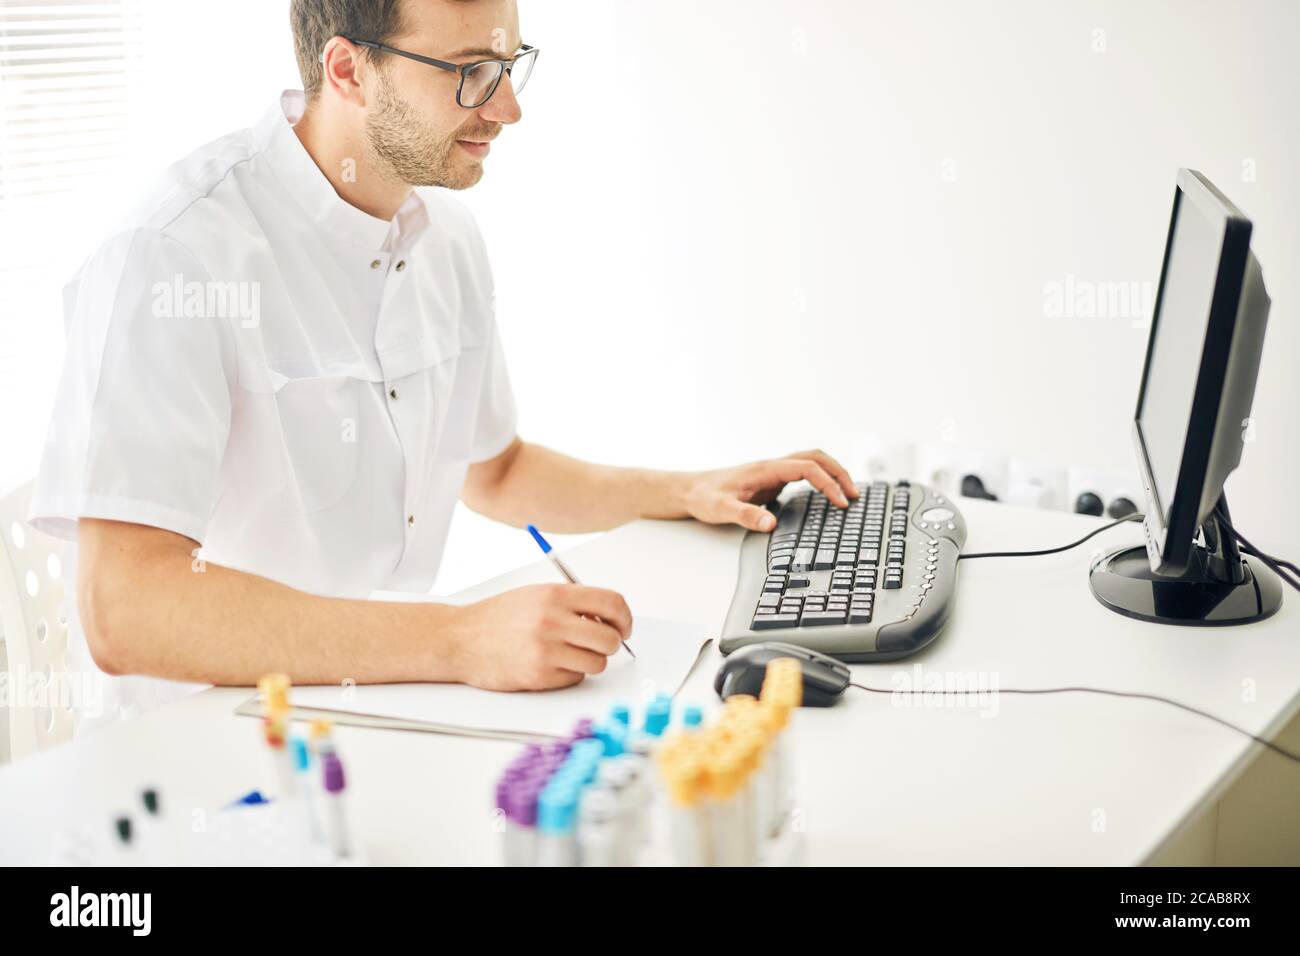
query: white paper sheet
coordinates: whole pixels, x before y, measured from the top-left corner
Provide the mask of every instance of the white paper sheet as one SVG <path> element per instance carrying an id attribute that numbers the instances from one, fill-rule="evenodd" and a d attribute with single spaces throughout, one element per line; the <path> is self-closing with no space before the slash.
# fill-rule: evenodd
<path id="1" fill-rule="evenodd" d="M 492 692 L 455 684 L 406 684 L 294 687 L 290 698 L 293 706 L 414 721 L 446 728 L 561 736 L 568 733 L 576 721 L 584 717 L 604 719 L 612 703 L 624 702 L 636 709 L 658 693 L 674 694 L 686 678 L 708 639 L 697 625 L 662 619 L 635 617 L 629 643 L 638 657 L 634 659 L 622 649 L 610 658 L 605 672 L 588 677 L 576 686 L 555 691 L 508 693 Z"/>

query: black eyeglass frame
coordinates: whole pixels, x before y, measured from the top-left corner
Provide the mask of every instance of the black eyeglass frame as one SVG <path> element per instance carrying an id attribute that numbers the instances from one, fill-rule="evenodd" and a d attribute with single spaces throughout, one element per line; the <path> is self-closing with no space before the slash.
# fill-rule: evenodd
<path id="1" fill-rule="evenodd" d="M 464 109 L 476 109 L 486 104 L 495 93 L 503 76 L 511 72 L 516 61 L 527 54 L 540 52 L 536 48 L 522 43 L 520 51 L 510 58 L 498 58 L 481 60 L 465 64 L 457 64 L 392 47 L 375 41 L 355 39 L 346 36 L 342 37 L 355 45 L 382 52 L 394 54 L 450 72 L 457 73 L 459 77 L 456 93 L 456 103 Z M 490 63 L 500 64 L 502 68 L 491 88 L 479 103 L 469 107 L 462 100 L 462 94 L 466 73 L 474 68 Z"/>

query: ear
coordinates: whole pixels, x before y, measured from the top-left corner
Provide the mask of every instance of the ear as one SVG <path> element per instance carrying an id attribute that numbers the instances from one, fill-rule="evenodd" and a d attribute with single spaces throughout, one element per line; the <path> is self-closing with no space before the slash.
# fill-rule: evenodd
<path id="1" fill-rule="evenodd" d="M 321 87 L 330 89 L 346 102 L 359 106 L 365 106 L 365 93 L 361 82 L 368 63 L 363 62 L 362 49 L 339 35 L 329 40 L 320 55 L 323 74 Z"/>

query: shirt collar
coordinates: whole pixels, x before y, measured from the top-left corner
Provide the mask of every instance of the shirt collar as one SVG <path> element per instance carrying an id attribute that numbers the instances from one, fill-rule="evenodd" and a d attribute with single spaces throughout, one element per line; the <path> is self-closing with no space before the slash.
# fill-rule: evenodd
<path id="1" fill-rule="evenodd" d="M 301 90 L 285 90 L 254 128 L 255 138 L 284 187 L 313 221 L 331 239 L 377 251 L 392 245 L 400 232 L 404 246 L 414 241 L 419 226 L 427 221 L 427 211 L 417 190 L 412 189 L 393 220 L 383 220 L 364 212 L 341 198 L 293 131 L 305 108 L 305 96 Z"/>

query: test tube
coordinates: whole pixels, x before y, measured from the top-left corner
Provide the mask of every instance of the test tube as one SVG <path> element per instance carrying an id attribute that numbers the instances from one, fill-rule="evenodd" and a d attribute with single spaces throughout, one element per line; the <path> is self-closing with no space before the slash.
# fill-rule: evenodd
<path id="1" fill-rule="evenodd" d="M 345 778 L 342 764 L 337 755 L 331 753 L 326 755 L 323 761 L 323 783 L 326 825 L 328 831 L 330 848 L 337 857 L 345 858 L 351 855 L 352 849 L 347 824 L 344 803 Z"/>
<path id="2" fill-rule="evenodd" d="M 704 788 L 707 799 L 706 812 L 710 845 L 712 849 L 712 865 L 732 867 L 745 865 L 747 858 L 745 847 L 745 823 L 742 806 L 738 798 L 743 782 L 743 770 L 741 758 L 732 744 L 721 741 L 710 750 L 705 765 Z"/>
<path id="3" fill-rule="evenodd" d="M 633 847 L 638 849 L 650 844 L 654 825 L 656 788 L 653 781 L 651 754 L 656 739 L 642 732 L 632 732 L 625 742 L 625 759 L 632 763 L 636 773 L 636 792 L 637 796 L 630 836 Z"/>
<path id="4" fill-rule="evenodd" d="M 619 854 L 620 833 L 618 798 L 610 789 L 599 784 L 591 784 L 583 788 L 579 804 L 578 837 L 581 865 L 585 867 L 602 867 L 620 865 Z"/>
<path id="5" fill-rule="evenodd" d="M 305 737 L 296 735 L 291 738 L 289 749 L 296 780 L 295 793 L 300 806 L 304 830 L 313 842 L 322 842 L 324 835 L 323 828 L 320 818 L 320 811 L 317 805 L 319 798 L 316 788 L 312 786 L 310 775 L 311 759 L 310 747 Z"/>
<path id="6" fill-rule="evenodd" d="M 522 777 L 509 783 L 499 803 L 505 815 L 504 850 L 505 865 L 515 867 L 536 865 L 537 833 L 538 787 L 536 782 Z"/>
<path id="7" fill-rule="evenodd" d="M 537 831 L 537 865 L 544 867 L 570 867 L 577 865 L 578 851 L 575 830 L 578 787 L 574 782 L 552 780 L 540 794 L 538 800 Z"/>

